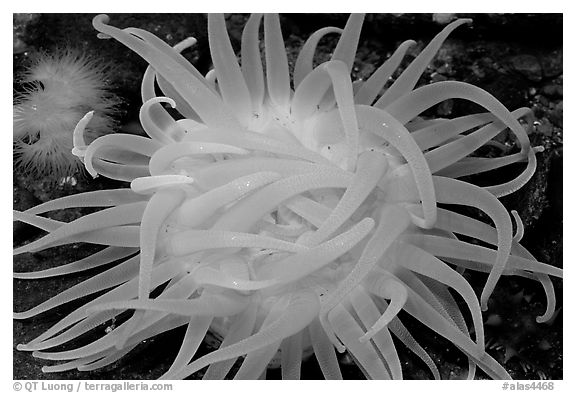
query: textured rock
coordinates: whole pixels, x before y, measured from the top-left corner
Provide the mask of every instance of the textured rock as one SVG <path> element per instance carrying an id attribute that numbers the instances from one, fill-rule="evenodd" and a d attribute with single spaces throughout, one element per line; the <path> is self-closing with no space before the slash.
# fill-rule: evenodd
<path id="1" fill-rule="evenodd" d="M 518 193 L 504 200 L 508 208 L 518 210 L 526 225 L 525 243 L 539 260 L 559 266 L 562 260 L 562 118 L 563 114 L 562 63 L 562 16 L 555 14 L 455 14 L 474 17 L 474 26 L 459 28 L 444 46 L 421 80 L 421 84 L 445 80 L 462 80 L 483 87 L 511 109 L 526 106 L 533 109 L 537 124 L 530 136 L 534 145 L 544 146 L 546 150 L 538 155 L 537 175 Z M 518 379 L 562 378 L 562 317 L 549 325 L 532 325 L 533 319 L 544 308 L 542 290 L 539 284 L 526 280 L 505 278 L 499 284 L 489 311 L 502 322 L 487 331 L 488 351 Z M 67 42 L 114 60 L 118 64 L 114 82 L 119 94 L 125 98 L 124 114 L 120 120 L 125 126 L 136 119 L 140 102 L 139 83 L 146 64 L 136 55 L 114 41 L 97 39 L 91 24 L 92 15 L 44 14 L 20 37 L 30 51 L 50 49 Z M 181 329 L 147 341 L 125 359 L 98 372 L 88 375 L 73 371 L 59 374 L 41 374 L 41 364 L 28 353 L 14 351 L 13 378 L 54 379 L 148 379 L 158 377 L 172 362 L 184 334 Z M 358 77 L 368 77 L 403 39 L 417 39 L 419 51 L 442 26 L 429 14 L 378 14 L 367 16 L 354 73 Z M 198 46 L 184 53 L 204 74 L 210 67 L 204 16 L 159 14 L 137 15 L 114 14 L 111 21 L 119 27 L 133 26 L 147 29 L 173 44 L 190 35 L 198 37 Z M 14 207 L 20 210 L 38 202 L 68 193 L 113 186 L 102 179 L 87 183 L 82 180 L 73 187 L 55 187 L 15 177 Z M 341 14 L 283 15 L 283 32 L 290 53 L 296 53 L 311 30 L 328 25 L 344 26 L 347 16 Z M 68 287 L 83 277 L 33 281 L 14 280 L 15 309 L 22 310 Z M 444 378 L 460 377 L 466 364 L 462 354 L 439 337 L 427 331 L 416 337 L 438 364 Z M 14 344 L 29 341 L 71 309 L 64 306 L 55 313 L 30 320 L 14 322 Z M 72 247 L 67 254 L 46 253 L 19 257 L 14 260 L 15 271 L 38 269 L 67 262 L 79 252 Z M 477 106 L 457 100 L 433 109 L 429 115 L 457 116 L 479 110 Z M 407 379 L 430 377 L 415 357 L 400 349 L 400 355 Z M 236 48 L 245 15 L 229 15 L 227 20 Z M 334 40 L 321 40 L 318 59 L 326 59 L 333 48 Z M 518 320 L 528 328 L 516 337 L 511 337 L 505 327 Z M 303 377 L 319 378 L 318 368 L 313 358 L 304 368 Z M 362 378 L 355 365 L 342 368 L 347 378 Z M 25 53 L 15 54 L 15 68 L 28 57 Z M 472 282 L 481 283 L 484 277 L 471 276 Z M 23 232 L 17 232 L 16 242 L 24 240 Z M 421 325 L 414 324 L 412 331 L 421 330 Z M 510 137 L 503 135 L 503 142 L 512 141 Z M 70 218 L 79 212 L 67 212 Z M 102 326 L 101 335 L 110 326 Z M 517 296 L 523 287 L 524 294 Z"/>
<path id="2" fill-rule="evenodd" d="M 542 78 L 542 68 L 539 61 L 535 56 L 531 55 L 516 55 L 511 60 L 511 64 L 514 70 L 520 73 L 525 77 L 531 81 L 539 82 Z"/>

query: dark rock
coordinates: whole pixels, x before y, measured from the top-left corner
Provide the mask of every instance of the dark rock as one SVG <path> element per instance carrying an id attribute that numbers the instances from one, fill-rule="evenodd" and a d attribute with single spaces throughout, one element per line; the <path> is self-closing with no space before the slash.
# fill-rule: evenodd
<path id="1" fill-rule="evenodd" d="M 511 60 L 511 64 L 514 70 L 518 71 L 520 73 L 528 79 L 532 81 L 539 82 L 542 78 L 542 68 L 539 61 L 535 56 L 531 55 L 516 55 Z"/>
<path id="2" fill-rule="evenodd" d="M 40 203 L 39 201 L 30 190 L 23 189 L 13 182 L 13 209 L 19 211 L 24 211 Z M 15 244 L 24 239 L 30 238 L 38 235 L 41 231 L 33 226 L 17 221 L 13 221 L 13 240 Z"/>
<path id="3" fill-rule="evenodd" d="M 552 98 L 558 97 L 562 97 L 563 95 L 563 86 L 560 84 L 547 84 L 549 85 L 545 85 L 542 89 L 542 94 L 543 94 Z"/>
<path id="4" fill-rule="evenodd" d="M 537 95 L 536 98 L 541 106 L 546 107 L 548 107 L 550 103 L 549 99 L 546 97 L 541 95 Z"/>
<path id="5" fill-rule="evenodd" d="M 553 51 L 549 54 L 541 58 L 541 63 L 544 76 L 548 78 L 552 78 L 562 74 L 563 70 L 563 53 L 561 49 Z"/>
<path id="6" fill-rule="evenodd" d="M 13 16 L 13 53 L 16 54 L 22 53 L 28 49 L 27 31 L 28 27 L 37 22 L 41 14 L 33 13 L 14 13 Z"/>
<path id="7" fill-rule="evenodd" d="M 447 100 L 438 105 L 437 114 L 441 117 L 449 117 L 452 113 L 452 112 L 454 105 L 454 101 L 452 100 Z"/>
<path id="8" fill-rule="evenodd" d="M 562 14 L 479 14 L 474 16 L 474 26 L 459 28 L 446 43 L 440 56 L 422 78 L 423 83 L 447 79 L 462 80 L 482 87 L 512 109 L 521 106 L 532 107 L 546 130 L 531 134 L 532 144 L 545 146 L 547 151 L 538 154 L 538 170 L 532 181 L 507 202 L 508 207 L 519 211 L 526 225 L 526 234 L 523 241 L 538 260 L 558 266 L 562 264 L 562 129 L 562 80 L 558 76 L 562 75 Z M 118 63 L 116 79 L 120 90 L 130 104 L 124 124 L 137 115 L 139 101 L 139 83 L 146 64 L 128 49 L 112 40 L 97 40 L 91 24 L 92 15 L 70 15 L 48 14 L 41 17 L 43 22 L 31 30 L 27 41 L 44 50 L 71 40 Z M 49 379 L 146 379 L 158 377 L 172 362 L 184 333 L 181 329 L 151 339 L 137 347 L 134 353 L 103 370 L 88 375 L 74 371 L 55 374 L 42 374 L 40 368 L 42 364 L 32 360 L 29 353 L 15 351 L 13 367 L 14 378 Z M 417 39 L 420 50 L 440 29 L 430 14 L 380 14 L 367 16 L 360 44 L 356 75 L 366 77 L 383 62 L 401 39 Z M 172 45 L 190 34 L 199 39 L 197 46 L 183 53 L 203 73 L 210 68 L 204 15 L 136 14 L 127 15 L 111 14 L 111 24 L 122 27 L 133 26 L 151 31 Z M 525 349 L 534 342 L 533 333 L 526 332 L 517 340 L 509 336 L 513 328 L 487 333 L 487 339 L 495 343 L 512 343 L 520 355 L 510 359 L 506 367 L 515 379 L 535 379 L 540 376 L 520 368 L 520 358 L 531 360 L 552 379 L 562 379 L 562 318 L 553 325 L 540 325 L 539 337 L 546 337 L 552 348 L 545 347 L 546 357 L 539 352 L 526 355 Z M 491 312 L 501 315 L 505 327 L 527 315 L 531 320 L 543 310 L 542 291 L 538 284 L 519 278 L 503 277 L 491 300 L 496 302 Z M 347 16 L 340 14 L 322 14 L 306 15 L 290 14 L 284 16 L 283 31 L 289 52 L 297 52 L 303 41 L 314 29 L 328 25 L 344 26 Z M 429 331 L 421 332 L 422 326 L 409 319 L 410 329 L 440 368 L 443 377 L 460 376 L 467 363 L 456 348 L 445 354 L 448 343 Z M 15 281 L 14 290 L 15 308 L 21 310 L 35 305 L 72 284 L 67 276 L 63 280 Z M 43 316 L 30 321 L 14 321 L 14 344 L 28 341 L 55 322 L 53 314 L 51 320 Z M 73 192 L 85 191 L 82 180 L 76 186 L 66 188 L 23 182 L 18 186 L 43 199 L 50 199 Z M 72 255 L 49 254 L 44 258 L 14 259 L 18 271 L 46 268 L 41 263 L 65 263 Z M 417 358 L 407 351 L 398 349 L 407 379 L 430 377 Z M 434 109 L 455 116 L 480 110 L 476 105 L 463 106 L 464 100 L 453 100 Z M 508 300 L 522 287 L 527 287 L 541 298 L 531 303 L 522 299 L 519 308 Z M 230 33 L 236 47 L 244 15 L 228 17 Z M 303 368 L 303 377 L 318 378 L 317 363 L 313 360 Z M 327 40 L 320 45 L 318 58 L 328 59 L 334 41 Z M 355 365 L 342 369 L 347 378 L 361 378 Z M 102 179 L 89 182 L 91 189 L 113 188 Z M 503 363 L 504 353 L 493 346 L 486 350 L 499 361 Z M 505 59 L 516 58 L 517 67 L 508 67 Z M 21 210 L 35 201 L 14 204 Z M 482 276 L 474 285 L 474 289 L 481 288 Z M 63 314 L 74 308 L 68 307 L 57 312 Z M 561 304 L 561 289 L 557 294 Z M 538 42 L 547 43 L 538 48 Z"/>
<path id="9" fill-rule="evenodd" d="M 555 105 L 554 109 L 551 110 L 549 116 L 552 123 L 557 126 L 562 128 L 563 126 L 563 101 L 560 101 L 559 103 Z"/>
<path id="10" fill-rule="evenodd" d="M 552 135 L 553 127 L 552 123 L 546 118 L 542 118 L 544 119 L 539 120 L 536 125 L 536 130 L 546 136 L 549 137 Z"/>

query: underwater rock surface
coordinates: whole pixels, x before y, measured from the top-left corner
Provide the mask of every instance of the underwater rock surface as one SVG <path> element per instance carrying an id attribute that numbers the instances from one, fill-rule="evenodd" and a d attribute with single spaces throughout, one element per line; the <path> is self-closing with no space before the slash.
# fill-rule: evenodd
<path id="1" fill-rule="evenodd" d="M 421 80 L 421 84 L 454 79 L 472 83 L 490 92 L 510 109 L 525 106 L 533 108 L 535 128 L 530 136 L 533 146 L 543 146 L 547 149 L 538 155 L 538 169 L 531 181 L 519 192 L 502 199 L 508 210 L 517 210 L 525 223 L 524 243 L 539 261 L 556 266 L 562 265 L 562 136 L 563 84 L 561 28 L 533 29 L 534 23 L 561 27 L 562 15 L 482 15 L 475 17 L 474 28 L 455 32 L 445 44 Z M 562 311 L 551 324 L 537 324 L 534 317 L 544 310 L 545 297 L 538 283 L 523 279 L 506 277 L 501 280 L 492 297 L 489 312 L 485 314 L 487 350 L 516 379 L 562 379 Z M 119 120 L 123 131 L 138 133 L 139 83 L 147 63 L 117 42 L 97 39 L 91 24 L 93 15 L 43 15 L 32 17 L 18 39 L 25 44 L 14 51 L 14 71 L 16 75 L 31 52 L 69 44 L 108 57 L 118 65 L 111 84 L 124 101 Z M 177 330 L 150 339 L 118 362 L 101 371 L 85 374 L 78 372 L 42 374 L 42 361 L 31 361 L 29 353 L 14 351 L 13 379 L 152 379 L 161 375 L 175 357 L 184 329 Z M 367 17 L 354 71 L 357 78 L 370 75 L 402 40 L 412 38 L 419 42 L 411 53 L 418 53 L 439 28 L 430 13 L 415 16 L 403 15 L 375 15 Z M 203 74 L 209 69 L 210 59 L 208 51 L 205 15 L 126 15 L 116 14 L 113 19 L 118 27 L 133 26 L 146 29 L 172 44 L 188 36 L 197 37 L 198 45 L 184 54 Z M 38 182 L 14 173 L 14 209 L 23 210 L 33 205 L 68 194 L 113 187 L 115 182 L 100 178 L 91 181 L 85 176 L 77 176 L 74 181 Z M 37 281 L 14 280 L 15 309 L 27 309 L 93 274 L 89 273 Z M 415 337 L 438 365 L 443 379 L 462 378 L 466 363 L 465 356 L 437 335 L 427 332 Z M 332 14 L 319 21 L 306 15 L 284 16 L 282 23 L 288 51 L 296 52 L 310 32 L 319 26 L 311 24 L 343 26 L 346 16 Z M 46 251 L 14 258 L 14 270 L 19 271 L 37 270 L 63 264 L 90 252 L 90 248 L 75 245 L 67 247 L 68 253 Z M 76 307 L 77 301 L 26 321 L 14 321 L 14 344 L 29 341 Z M 448 101 L 432 109 L 434 116 L 456 117 L 474 110 L 468 102 Z M 428 373 L 415 357 L 400 349 L 400 355 L 407 379 L 429 378 Z M 239 43 L 240 33 L 247 16 L 230 14 L 227 21 L 231 38 Z M 39 236 L 26 225 L 16 225 L 14 235 L 15 245 Z M 344 378 L 355 379 L 364 377 L 345 355 L 340 358 Z M 320 378 L 321 374 L 315 361 L 310 359 L 303 367 L 302 379 Z M 467 278 L 477 290 L 481 289 L 482 275 L 471 273 Z M 329 55 L 333 42 L 322 40 L 319 52 Z M 81 214 L 71 209 L 57 219 L 69 221 Z M 555 280 L 558 302 L 562 304 L 562 282 Z M 513 323 L 524 327 L 514 325 L 515 335 L 509 335 Z M 482 177 L 473 181 L 481 185 Z M 113 326 L 101 326 L 103 331 Z M 275 376 L 272 370 L 267 378 Z M 488 156 L 494 152 L 482 152 Z"/>

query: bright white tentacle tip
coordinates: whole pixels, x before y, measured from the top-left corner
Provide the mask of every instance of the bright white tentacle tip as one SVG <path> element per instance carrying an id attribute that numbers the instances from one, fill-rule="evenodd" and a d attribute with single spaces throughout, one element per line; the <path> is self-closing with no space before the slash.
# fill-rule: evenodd
<path id="1" fill-rule="evenodd" d="M 182 41 L 178 43 L 173 47 L 176 51 L 180 52 L 195 45 L 197 43 L 197 39 L 193 37 L 187 37 Z"/>
<path id="2" fill-rule="evenodd" d="M 76 156 L 81 159 L 84 158 L 87 147 L 84 137 L 84 132 L 86 127 L 90 121 L 93 117 L 95 111 L 90 111 L 84 115 L 77 124 L 73 132 L 73 145 L 72 154 Z M 91 173 L 94 177 L 96 176 Z"/>
<path id="3" fill-rule="evenodd" d="M 151 98 L 142 105 L 141 110 L 142 111 L 146 109 L 150 106 L 157 103 L 168 103 L 171 107 L 172 108 L 176 108 L 176 103 L 172 98 L 163 96 L 161 97 L 155 97 Z"/>
<path id="4" fill-rule="evenodd" d="M 210 85 L 215 86 L 216 80 L 216 72 L 213 68 L 206 73 L 205 78 Z"/>
<path id="5" fill-rule="evenodd" d="M 157 176 L 142 177 L 134 179 L 131 183 L 131 188 L 135 193 L 142 194 L 149 194 L 153 193 L 160 188 L 190 184 L 194 183 L 194 179 L 190 177 L 182 175 L 159 175 Z"/>
<path id="6" fill-rule="evenodd" d="M 380 296 L 391 299 L 390 303 L 384 312 L 374 324 L 364 335 L 359 338 L 360 342 L 365 343 L 373 337 L 380 331 L 386 327 L 397 315 L 403 308 L 408 298 L 408 293 L 405 287 L 394 279 L 391 278 L 377 279 L 372 276 L 368 278 L 368 285 L 377 287 L 376 293 Z"/>

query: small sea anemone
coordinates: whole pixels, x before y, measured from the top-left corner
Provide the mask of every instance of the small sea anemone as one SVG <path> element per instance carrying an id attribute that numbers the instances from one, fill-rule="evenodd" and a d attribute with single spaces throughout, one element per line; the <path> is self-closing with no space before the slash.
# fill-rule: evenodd
<path id="1" fill-rule="evenodd" d="M 205 77 L 178 53 L 195 43 L 190 38 L 172 48 L 149 32 L 134 28 L 119 29 L 107 24 L 109 17 L 100 14 L 92 22 L 102 38 L 114 38 L 142 56 L 150 65 L 143 78 L 140 120 L 149 137 L 116 134 L 103 136 L 87 145 L 83 131 L 95 119 L 90 111 L 74 130 L 74 150 L 91 174 L 129 182 L 132 187 L 90 192 L 54 200 L 15 214 L 15 218 L 49 232 L 44 237 L 15 249 L 15 255 L 78 242 L 105 245 L 102 250 L 70 264 L 37 272 L 15 273 L 17 279 L 35 279 L 79 272 L 109 265 L 108 269 L 29 310 L 16 312 L 15 319 L 30 318 L 87 295 L 100 294 L 18 349 L 59 363 L 42 368 L 46 372 L 98 369 L 117 361 L 146 339 L 180 326 L 187 326 L 179 353 L 162 378 L 185 378 L 205 368 L 205 379 L 254 379 L 265 376 L 269 364 L 280 364 L 283 379 L 299 379 L 302 359 L 313 352 L 326 379 L 342 379 L 336 351 L 347 351 L 368 379 L 400 379 L 403 375 L 393 336 L 423 360 L 435 378 L 440 376 L 436 365 L 403 324 L 401 310 L 453 343 L 469 358 L 468 378 L 474 378 L 477 366 L 492 378 L 510 378 L 505 369 L 485 351 L 482 314 L 501 275 L 517 275 L 539 281 L 546 291 L 547 307 L 539 322 L 552 318 L 556 304 L 550 276 L 562 277 L 562 270 L 537 261 L 520 243 L 523 224 L 515 212 L 516 234 L 509 214 L 497 198 L 515 192 L 529 180 L 536 168 L 536 153 L 518 119 L 531 112 L 523 107 L 511 113 L 488 92 L 463 82 L 447 81 L 415 88 L 416 83 L 449 33 L 471 20 L 458 20 L 446 26 L 389 87 L 384 87 L 414 41 L 407 41 L 365 81 L 352 82 L 350 76 L 364 15 L 351 15 L 344 29 L 324 28 L 314 33 L 302 47 L 291 79 L 278 16 L 255 14 L 249 18 L 242 34 L 241 66 L 236 59 L 222 15 L 208 16 L 209 43 L 214 67 Z M 470 100 L 488 111 L 451 119 L 424 120 L 418 115 L 432 106 L 451 98 Z M 516 179 L 482 188 L 458 179 L 521 162 L 528 163 Z M 490 160 L 470 155 L 507 129 L 517 138 L 518 152 Z M 330 32 L 341 35 L 330 61 L 312 67 L 317 41 Z M 68 223 L 42 217 L 45 212 L 78 207 L 104 208 Z M 466 269 L 487 273 L 487 279 L 479 299 L 461 272 Z M 209 331 L 223 340 L 218 349 L 198 358 L 195 353 Z M 117 322 L 114 330 L 87 343 L 75 340 L 110 320 Z M 453 210 L 454 205 L 478 208 L 492 220 L 493 226 Z M 261 59 L 259 33 L 263 19 L 265 68 Z M 232 372 L 234 363 L 242 357 L 241 367 Z M 165 104 L 181 114 L 175 118 Z"/>
<path id="2" fill-rule="evenodd" d="M 95 113 L 93 120 L 87 129 L 87 138 L 91 141 L 113 130 L 114 122 L 112 116 L 119 101 L 108 89 L 110 63 L 89 56 L 78 50 L 67 48 L 50 52 L 42 52 L 33 56 L 31 64 L 20 78 L 25 90 L 17 95 L 13 109 L 13 134 L 16 165 L 25 172 L 35 177 L 48 176 L 55 178 L 72 175 L 83 170 L 82 162 L 70 152 L 73 146 L 72 134 L 76 125 L 86 112 L 92 109 Z"/>

